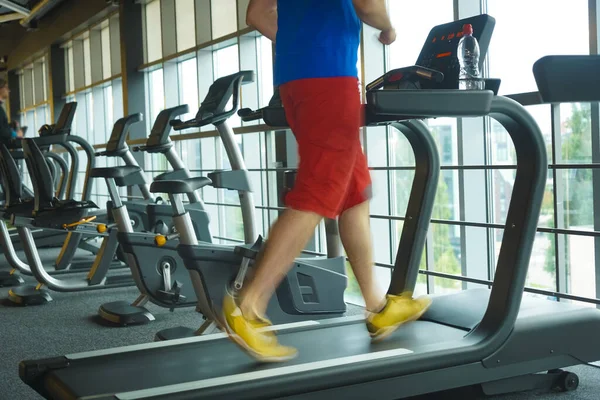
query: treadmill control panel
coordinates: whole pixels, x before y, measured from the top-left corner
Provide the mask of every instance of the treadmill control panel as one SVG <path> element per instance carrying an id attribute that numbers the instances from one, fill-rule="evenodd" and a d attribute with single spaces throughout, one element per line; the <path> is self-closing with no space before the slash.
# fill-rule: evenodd
<path id="1" fill-rule="evenodd" d="M 473 35 L 478 41 L 480 48 L 480 69 L 482 68 L 484 60 L 488 50 L 495 25 L 495 19 L 487 14 L 483 14 L 434 27 L 430 32 L 419 56 L 416 65 L 436 70 L 442 72 L 445 78 L 442 82 L 429 81 L 423 84 L 423 89 L 458 89 L 458 76 L 460 71 L 460 67 L 457 55 L 458 44 L 462 37 L 463 24 L 472 24 L 474 32 Z"/>

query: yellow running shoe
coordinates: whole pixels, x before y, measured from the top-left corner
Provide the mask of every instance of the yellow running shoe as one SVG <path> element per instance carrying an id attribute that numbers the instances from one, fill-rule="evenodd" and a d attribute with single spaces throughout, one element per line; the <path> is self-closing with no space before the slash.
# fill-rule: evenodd
<path id="1" fill-rule="evenodd" d="M 297 349 L 279 344 L 274 332 L 267 329 L 270 325 L 270 322 L 264 318 L 248 319 L 243 315 L 233 295 L 228 292 L 225 296 L 223 303 L 223 319 L 225 323 L 225 329 L 230 339 L 234 341 L 239 347 L 253 357 L 262 362 L 283 362 L 297 357 Z"/>
<path id="2" fill-rule="evenodd" d="M 386 297 L 386 303 L 383 309 L 377 313 L 373 313 L 368 316 L 366 323 L 367 327 L 373 342 L 385 339 L 398 329 L 403 324 L 417 320 L 424 314 L 431 305 L 432 301 L 429 297 L 423 296 L 413 300 L 412 292 L 405 292 L 400 295 L 391 295 L 389 293 Z"/>

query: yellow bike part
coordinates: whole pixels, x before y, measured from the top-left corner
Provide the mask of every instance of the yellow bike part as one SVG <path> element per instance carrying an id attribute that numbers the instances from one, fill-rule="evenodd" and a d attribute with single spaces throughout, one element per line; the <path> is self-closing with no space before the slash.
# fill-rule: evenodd
<path id="1" fill-rule="evenodd" d="M 70 228 L 87 223 L 88 223 L 96 219 L 96 216 L 91 216 L 91 217 L 80 219 L 82 220 L 73 223 L 67 224 L 63 224 L 63 228 L 65 229 Z"/>

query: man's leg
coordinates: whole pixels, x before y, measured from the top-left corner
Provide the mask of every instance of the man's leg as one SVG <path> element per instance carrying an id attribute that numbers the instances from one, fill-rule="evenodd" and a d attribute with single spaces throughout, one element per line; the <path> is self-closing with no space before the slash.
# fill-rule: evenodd
<path id="1" fill-rule="evenodd" d="M 370 225 L 370 214 L 369 201 L 367 200 L 347 210 L 341 214 L 338 221 L 341 240 L 365 301 L 367 310 L 373 312 L 378 312 L 385 303 L 385 292 L 378 286 L 374 276 L 374 270 L 373 249 Z"/>
<path id="2" fill-rule="evenodd" d="M 316 213 L 286 209 L 272 227 L 268 239 L 256 265 L 256 271 L 251 282 L 241 294 L 240 308 L 243 314 L 250 318 L 262 317 L 265 313 L 269 300 L 282 279 L 289 271 L 295 258 L 299 256 L 314 232 L 322 217 Z"/>
<path id="3" fill-rule="evenodd" d="M 270 323 L 262 315 L 275 289 L 287 273 L 313 233 L 315 228 L 323 217 L 334 218 L 338 216 L 347 192 L 355 159 L 355 143 L 358 139 L 359 117 L 357 110 L 360 100 L 356 87 L 356 79 L 334 78 L 330 79 L 311 79 L 293 82 L 283 85 L 280 90 L 288 121 L 297 138 L 299 149 L 300 164 L 294 187 L 286 196 L 287 209 L 272 228 L 266 245 L 255 264 L 255 274 L 237 300 L 231 293 L 224 297 L 223 315 L 229 337 L 255 358 L 264 361 L 284 361 L 296 356 L 296 349 L 280 345 L 273 334 L 261 329 Z"/>
<path id="4" fill-rule="evenodd" d="M 368 202 L 371 182 L 367 161 L 359 145 L 356 150 L 357 154 L 347 196 L 339 221 L 340 236 L 365 301 L 368 313 L 367 322 L 367 328 L 373 340 L 380 340 L 390 335 L 403 324 L 420 318 L 430 305 L 432 301 L 425 296 L 414 300 L 411 292 L 405 292 L 398 295 L 384 295 L 378 287 L 374 275 L 374 269 L 373 248 L 371 238 L 369 204 Z"/>

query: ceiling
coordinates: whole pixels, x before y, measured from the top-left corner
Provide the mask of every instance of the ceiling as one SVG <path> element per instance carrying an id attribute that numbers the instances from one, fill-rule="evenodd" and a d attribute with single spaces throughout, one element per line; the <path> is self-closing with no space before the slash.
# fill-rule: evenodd
<path id="1" fill-rule="evenodd" d="M 50 11 L 64 0 L 0 0 L 0 75 L 6 68 L 6 64 L 7 56 L 25 34 L 30 30 L 36 30 L 38 22 Z"/>
<path id="2" fill-rule="evenodd" d="M 40 1 L 41 0 L 8 0 L 11 2 L 15 4 L 26 8 L 30 10 L 34 5 Z M 3 6 L 0 6 L 0 15 L 9 14 L 14 13 L 14 11 L 10 9 Z"/>
<path id="3" fill-rule="evenodd" d="M 29 29 L 35 29 L 37 25 L 37 21 L 41 19 L 50 11 L 64 0 L 0 0 L 0 26 L 7 24 L 20 24 Z"/>

